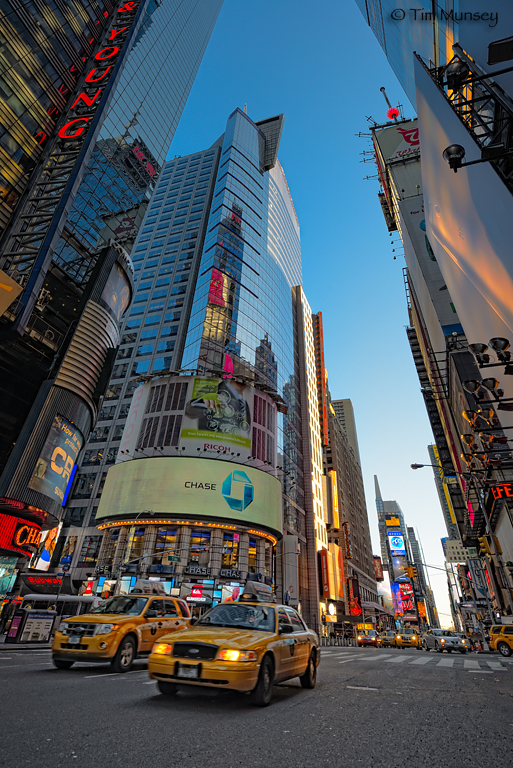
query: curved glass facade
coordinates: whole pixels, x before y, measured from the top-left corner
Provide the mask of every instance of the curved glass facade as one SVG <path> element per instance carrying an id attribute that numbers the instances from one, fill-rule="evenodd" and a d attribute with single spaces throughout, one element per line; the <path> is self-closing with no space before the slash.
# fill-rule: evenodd
<path id="1" fill-rule="evenodd" d="M 196 288 L 182 360 L 182 367 L 252 377 L 278 392 L 288 406 L 288 414 L 278 413 L 278 464 L 284 468 L 283 487 L 285 498 L 284 523 L 287 528 L 304 534 L 299 453 L 300 449 L 295 387 L 292 287 L 302 283 L 299 226 L 283 171 L 276 157 L 278 141 L 275 136 L 281 131 L 282 117 L 256 123 L 238 108 L 229 116 L 223 141 Z"/>

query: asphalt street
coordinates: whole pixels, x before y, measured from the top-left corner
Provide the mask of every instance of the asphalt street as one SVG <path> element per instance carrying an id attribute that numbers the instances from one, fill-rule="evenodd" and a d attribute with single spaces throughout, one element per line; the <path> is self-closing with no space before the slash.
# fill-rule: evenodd
<path id="1" fill-rule="evenodd" d="M 334 648 L 323 648 L 316 689 L 302 690 L 297 679 L 276 687 L 272 705 L 263 709 L 252 707 L 246 697 L 225 692 L 182 692 L 172 699 L 161 695 L 148 675 L 145 662 L 139 662 L 129 674 L 112 674 L 108 666 L 77 664 L 70 670 L 54 670 L 48 650 L 13 651 L 2 648 L 0 654 L 0 766 L 12 768 L 98 768 L 102 766 L 136 768 L 264 768 L 292 766 L 302 768 L 368 766 L 375 768 L 465 768 L 512 764 L 511 745 L 513 734 L 513 659 L 481 655 L 439 654 L 413 650 Z"/>

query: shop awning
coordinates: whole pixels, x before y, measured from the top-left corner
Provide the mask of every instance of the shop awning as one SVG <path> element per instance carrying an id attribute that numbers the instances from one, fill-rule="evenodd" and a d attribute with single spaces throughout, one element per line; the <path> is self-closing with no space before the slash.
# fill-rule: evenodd
<path id="1" fill-rule="evenodd" d="M 373 601 L 362 601 L 362 607 L 366 610 L 371 610 L 377 613 L 382 614 L 393 616 L 393 612 L 392 612 L 385 608 L 381 605 Z"/>

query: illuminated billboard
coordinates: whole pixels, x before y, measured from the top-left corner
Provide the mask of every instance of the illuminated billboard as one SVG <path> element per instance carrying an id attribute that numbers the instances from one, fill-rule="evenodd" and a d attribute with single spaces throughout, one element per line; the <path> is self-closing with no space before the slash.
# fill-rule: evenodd
<path id="1" fill-rule="evenodd" d="M 406 569 L 407 567 L 407 560 L 405 556 L 392 556 L 393 575 L 393 582 L 407 581 L 408 577 Z"/>
<path id="2" fill-rule="evenodd" d="M 159 457 L 120 463 L 109 470 L 95 520 L 139 514 L 143 510 L 152 510 L 154 516 L 199 517 L 237 520 L 245 524 L 263 526 L 282 537 L 282 517 L 281 484 L 274 476 L 248 466 L 244 467 L 221 459 L 217 460 L 181 457 Z"/>
<path id="3" fill-rule="evenodd" d="M 405 613 L 410 612 L 415 612 L 415 606 L 413 588 L 411 584 L 399 583 L 399 588 L 403 610 Z"/>
<path id="4" fill-rule="evenodd" d="M 157 379 L 140 385 L 134 393 L 117 460 L 119 462 L 130 460 L 140 451 L 147 455 L 176 456 L 177 447 L 183 456 L 198 457 L 224 457 L 244 465 L 253 455 L 263 468 L 276 467 L 276 405 L 269 395 L 247 384 L 230 378 L 180 376 L 170 376 Z"/>
<path id="5" fill-rule="evenodd" d="M 388 538 L 389 542 L 390 552 L 393 557 L 397 555 L 405 555 L 406 553 L 404 537 L 403 533 L 400 531 L 388 531 Z"/>
<path id="6" fill-rule="evenodd" d="M 69 479 L 84 440 L 83 436 L 79 430 L 66 419 L 60 415 L 56 415 L 49 433 L 29 483 L 28 487 L 53 499 L 57 499 L 62 502 Z"/>
<path id="7" fill-rule="evenodd" d="M 48 571 L 52 557 L 63 522 L 60 522 L 57 526 L 42 533 L 38 548 L 29 561 L 29 568 L 44 571 Z"/>

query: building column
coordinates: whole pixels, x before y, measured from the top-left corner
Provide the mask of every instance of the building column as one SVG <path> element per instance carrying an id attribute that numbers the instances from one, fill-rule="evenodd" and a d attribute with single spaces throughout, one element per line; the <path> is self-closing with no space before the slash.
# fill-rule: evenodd
<path id="1" fill-rule="evenodd" d="M 149 526 L 145 528 L 141 549 L 141 556 L 148 555 L 148 556 L 155 552 L 156 546 L 157 534 L 158 530 L 157 526 Z M 150 564 L 150 557 L 145 558 L 140 560 L 140 574 L 142 578 L 145 578 Z"/>
<path id="2" fill-rule="evenodd" d="M 241 573 L 244 579 L 245 577 L 246 579 L 249 568 L 249 533 L 241 533 L 239 539 L 238 564 L 238 569 Z"/>
<path id="3" fill-rule="evenodd" d="M 210 553 L 209 566 L 212 572 L 213 578 L 218 578 L 219 571 L 222 566 L 222 556 L 223 534 L 222 530 L 218 529 L 212 529 L 211 534 Z"/>
<path id="4" fill-rule="evenodd" d="M 265 575 L 265 544 L 263 539 L 259 538 L 257 540 L 257 573 L 262 574 L 263 579 Z"/>
<path id="5" fill-rule="evenodd" d="M 127 526 L 123 526 L 119 531 L 119 535 L 114 554 L 112 562 L 112 572 L 114 573 L 120 564 L 123 560 L 125 555 L 129 529 Z"/>
<path id="6" fill-rule="evenodd" d="M 175 574 L 177 580 L 181 581 L 183 576 L 183 569 L 188 565 L 189 556 L 191 533 L 191 527 L 187 526 L 182 526 L 178 532 L 178 550 L 177 554 L 180 558 L 180 563 L 176 563 Z"/>

